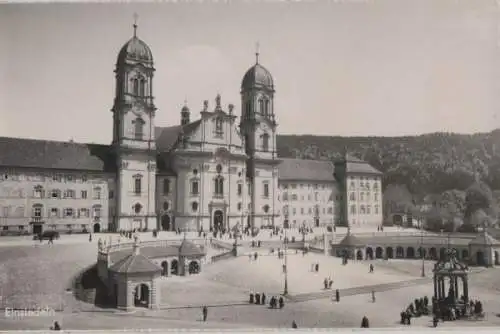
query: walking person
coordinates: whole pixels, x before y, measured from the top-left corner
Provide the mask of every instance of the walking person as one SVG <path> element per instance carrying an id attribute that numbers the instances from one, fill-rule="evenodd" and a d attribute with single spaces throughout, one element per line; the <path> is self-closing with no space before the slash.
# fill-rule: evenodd
<path id="1" fill-rule="evenodd" d="M 208 310 L 207 306 L 204 306 L 202 310 L 203 317 L 203 321 L 206 322 L 208 313 Z"/>
<path id="2" fill-rule="evenodd" d="M 92 242 L 92 233 L 89 233 L 89 242 Z"/>

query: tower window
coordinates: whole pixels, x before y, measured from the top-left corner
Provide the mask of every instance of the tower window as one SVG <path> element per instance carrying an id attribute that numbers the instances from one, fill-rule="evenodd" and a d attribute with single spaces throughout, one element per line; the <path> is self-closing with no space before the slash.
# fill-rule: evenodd
<path id="1" fill-rule="evenodd" d="M 139 174 L 135 175 L 134 176 L 134 192 L 136 195 L 140 195 L 142 192 L 142 176 Z"/>
<path id="2" fill-rule="evenodd" d="M 133 78 L 135 79 L 132 79 L 133 91 L 133 95 L 138 96 L 139 94 L 139 80 L 137 78 Z"/>
<path id="3" fill-rule="evenodd" d="M 252 110 L 252 106 L 251 101 L 247 101 L 246 106 L 246 111 L 245 109 L 246 116 L 245 118 L 249 119 L 251 118 Z"/>
<path id="4" fill-rule="evenodd" d="M 259 107 L 259 111 L 263 116 L 265 113 L 264 105 L 264 101 L 263 99 L 259 99 L 258 101 Z"/>
<path id="5" fill-rule="evenodd" d="M 265 117 L 269 117 L 270 115 L 269 104 L 269 100 L 266 99 L 264 102 L 264 113 Z"/>
<path id="6" fill-rule="evenodd" d="M 164 179 L 163 182 L 163 193 L 165 194 L 169 194 L 170 192 L 170 180 L 168 179 Z"/>
<path id="7" fill-rule="evenodd" d="M 269 185 L 268 183 L 264 183 L 263 186 L 263 196 L 266 198 L 270 197 L 269 196 Z"/>
<path id="8" fill-rule="evenodd" d="M 264 152 L 268 152 L 269 150 L 269 134 L 265 133 L 262 136 L 262 149 Z"/>
<path id="9" fill-rule="evenodd" d="M 199 193 L 199 185 L 198 180 L 194 180 L 192 181 L 191 182 L 191 195 L 198 195 Z"/>
<path id="10" fill-rule="evenodd" d="M 144 132 L 143 133 L 144 127 L 145 122 L 139 117 L 133 121 L 134 127 L 134 136 L 135 140 L 143 140 Z"/>
<path id="11" fill-rule="evenodd" d="M 145 85 L 146 83 L 144 78 L 141 78 L 139 82 L 139 94 L 137 94 L 141 97 L 145 97 L 146 96 L 145 91 Z"/>
<path id="12" fill-rule="evenodd" d="M 224 192 L 224 180 L 222 176 L 217 176 L 214 180 L 214 195 L 217 196 L 222 196 Z"/>

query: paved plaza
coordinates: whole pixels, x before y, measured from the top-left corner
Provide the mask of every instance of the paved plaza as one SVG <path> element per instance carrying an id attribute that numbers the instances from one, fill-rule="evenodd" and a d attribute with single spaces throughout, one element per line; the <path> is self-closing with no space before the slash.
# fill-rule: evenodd
<path id="1" fill-rule="evenodd" d="M 282 294 L 284 285 L 283 260 L 265 248 L 250 250 L 259 254 L 257 260 L 244 255 L 206 265 L 201 274 L 185 277 L 167 277 L 162 279 L 161 288 L 164 303 L 156 310 L 139 309 L 126 315 L 111 309 L 101 309 L 75 299 L 69 290 L 76 275 L 96 262 L 97 236 L 90 243 L 87 236 L 62 236 L 54 245 L 36 244 L 31 240 L 13 240 L 11 245 L 0 248 L 0 260 L 2 295 L 2 307 L 50 307 L 56 311 L 55 315 L 43 317 L 16 318 L 0 316 L 0 329 L 46 329 L 57 319 L 65 329 L 173 328 L 191 328 L 290 327 L 292 319 L 301 327 L 358 327 L 362 317 L 366 315 L 370 320 L 371 327 L 399 327 L 399 313 L 416 298 L 432 295 L 431 270 L 434 262 L 424 261 L 427 278 L 421 279 L 421 260 L 398 260 L 350 261 L 346 266 L 337 258 L 314 253 L 305 254 L 289 250 L 288 260 L 288 282 L 290 295 L 283 310 L 274 310 L 262 305 L 248 305 L 249 292 L 264 293 L 269 296 Z M 483 324 L 500 325 L 500 291 L 496 283 L 500 277 L 500 269 L 474 269 L 470 277 L 470 294 L 472 299 L 481 299 L 487 316 L 481 323 L 467 322 L 463 326 Z M 428 327 L 430 318 L 424 317 L 415 320 L 411 327 Z M 209 307 L 209 314 L 207 323 L 201 322 L 201 309 L 205 305 Z M 323 280 L 328 277 L 333 279 L 333 291 L 323 289 Z M 341 299 L 339 304 L 331 299 L 335 289 L 340 289 Z M 312 264 L 319 263 L 319 273 L 311 270 Z M 375 266 L 374 273 L 369 273 L 370 262 Z M 371 291 L 375 291 L 376 303 L 372 302 Z M 458 326 L 456 321 L 442 326 Z M 147 241 L 147 233 L 140 237 Z"/>

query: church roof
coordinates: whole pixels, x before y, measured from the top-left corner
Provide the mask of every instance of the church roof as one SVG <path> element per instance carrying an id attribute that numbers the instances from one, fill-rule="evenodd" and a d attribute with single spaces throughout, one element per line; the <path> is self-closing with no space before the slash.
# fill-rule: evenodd
<path id="1" fill-rule="evenodd" d="M 359 174 L 364 174 L 379 175 L 384 174 L 372 166 L 367 162 L 360 159 L 350 154 L 346 154 L 340 161 L 336 162 L 336 164 L 345 164 L 346 168 L 346 173 Z"/>
<path id="2" fill-rule="evenodd" d="M 243 90 L 248 89 L 264 87 L 269 89 L 273 89 L 273 80 L 272 76 L 268 70 L 264 67 L 258 63 L 253 66 L 246 72 L 242 81 L 241 87 Z"/>
<path id="3" fill-rule="evenodd" d="M 363 246 L 366 244 L 360 240 L 360 239 L 349 233 L 339 242 L 339 245 L 344 246 Z"/>
<path id="4" fill-rule="evenodd" d="M 20 138 L 0 137 L 0 166 L 13 167 L 36 168 L 67 170 L 76 170 L 106 172 L 111 172 L 115 170 L 115 163 L 112 152 L 111 147 L 107 145 L 52 141 Z"/>
<path id="5" fill-rule="evenodd" d="M 158 150 L 162 152 L 167 152 L 174 148 L 180 135 L 188 136 L 194 132 L 201 124 L 201 119 L 196 121 L 189 123 L 184 126 L 180 125 L 168 127 L 155 127 L 156 145 Z"/>
<path id="6" fill-rule="evenodd" d="M 145 256 L 141 254 L 131 254 L 111 266 L 109 270 L 113 272 L 119 273 L 130 274 L 134 273 L 137 274 L 145 274 L 159 272 L 161 271 L 161 268 L 159 267 Z"/>
<path id="7" fill-rule="evenodd" d="M 500 245 L 500 242 L 491 236 L 488 232 L 484 232 L 477 235 L 474 239 L 470 241 L 469 245 L 484 245 L 491 246 Z"/>
<path id="8" fill-rule="evenodd" d="M 181 244 L 179 248 L 179 256 L 205 256 L 204 252 L 199 249 L 195 244 L 191 242 L 186 239 L 184 239 Z"/>
<path id="9" fill-rule="evenodd" d="M 286 181 L 317 181 L 334 182 L 334 166 L 330 161 L 318 160 L 309 160 L 299 159 L 281 158 L 282 162 L 279 166 L 279 179 Z"/>

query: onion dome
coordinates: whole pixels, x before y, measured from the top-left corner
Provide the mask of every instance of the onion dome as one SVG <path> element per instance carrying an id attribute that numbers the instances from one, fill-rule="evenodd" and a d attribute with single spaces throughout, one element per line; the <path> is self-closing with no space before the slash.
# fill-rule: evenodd
<path id="1" fill-rule="evenodd" d="M 134 24 L 134 34 L 132 38 L 122 47 L 119 53 L 117 63 L 121 64 L 127 61 L 141 62 L 153 64 L 153 58 L 151 50 L 147 44 L 143 41 L 137 37 L 137 26 L 138 25 Z"/>
<path id="2" fill-rule="evenodd" d="M 257 51 L 256 56 L 256 64 L 247 71 L 244 76 L 242 82 L 241 86 L 242 90 L 250 89 L 255 88 L 265 88 L 273 90 L 274 89 L 273 78 L 270 72 L 258 62 L 259 53 Z"/>

